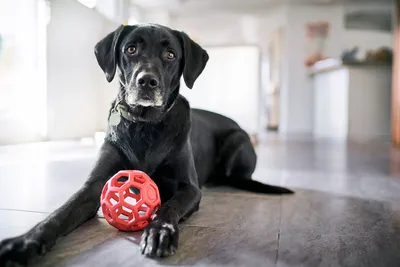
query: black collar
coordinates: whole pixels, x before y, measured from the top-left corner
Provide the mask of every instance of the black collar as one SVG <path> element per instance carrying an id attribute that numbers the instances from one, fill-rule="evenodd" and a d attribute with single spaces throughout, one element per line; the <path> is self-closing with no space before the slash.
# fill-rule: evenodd
<path id="1" fill-rule="evenodd" d="M 125 119 L 132 122 L 136 122 L 136 121 L 133 115 L 129 112 L 127 107 L 119 102 L 117 102 L 111 113 L 110 121 L 112 125 L 118 125 L 120 122 L 120 118 L 121 116 Z M 179 95 L 179 85 L 171 94 L 167 102 L 164 113 L 166 113 L 170 110 L 172 109 L 176 100 Z"/>
<path id="2" fill-rule="evenodd" d="M 133 115 L 128 111 L 126 106 L 122 104 L 117 104 L 115 108 L 113 109 L 117 112 L 124 118 L 129 121 L 135 122 L 136 121 Z"/>

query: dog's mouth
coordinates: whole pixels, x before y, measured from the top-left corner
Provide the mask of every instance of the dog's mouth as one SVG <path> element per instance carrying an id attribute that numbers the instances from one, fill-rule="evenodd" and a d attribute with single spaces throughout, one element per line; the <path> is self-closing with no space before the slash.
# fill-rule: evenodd
<path id="1" fill-rule="evenodd" d="M 125 102 L 129 105 L 133 107 L 138 107 L 136 106 L 143 107 L 152 107 L 159 108 L 163 106 L 163 96 L 160 91 L 161 90 L 158 90 L 152 93 L 137 93 L 134 91 L 126 94 L 125 98 Z"/>
<path id="2" fill-rule="evenodd" d="M 146 106 L 136 105 L 134 106 L 129 106 L 129 112 L 136 120 L 141 121 L 150 121 L 157 120 L 162 111 L 162 107 L 154 106 Z"/>
<path id="3" fill-rule="evenodd" d="M 159 103 L 154 101 L 150 99 L 142 99 L 138 101 L 132 106 L 149 107 L 153 107 L 158 108 L 162 106 L 162 102 Z"/>

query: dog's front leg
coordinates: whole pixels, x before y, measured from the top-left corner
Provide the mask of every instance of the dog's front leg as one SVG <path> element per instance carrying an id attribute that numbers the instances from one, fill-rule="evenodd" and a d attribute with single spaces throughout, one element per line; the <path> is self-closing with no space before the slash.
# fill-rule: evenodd
<path id="1" fill-rule="evenodd" d="M 20 236 L 3 240 L 0 244 L 0 267 L 13 266 L 25 266 L 32 260 L 43 254 L 55 244 L 58 238 L 67 234 L 89 219 L 96 215 L 99 205 L 102 188 L 106 182 L 111 176 L 122 168 L 122 160 L 118 151 L 111 143 L 105 142 L 100 151 L 99 157 L 88 179 L 81 189 L 77 192 L 63 205 L 58 209 L 49 215 L 46 219 L 39 223 L 26 233 Z"/>
<path id="2" fill-rule="evenodd" d="M 197 209 L 201 199 L 201 192 L 198 186 L 197 176 L 190 144 L 189 142 L 180 153 L 173 157 L 174 161 L 169 163 L 172 168 L 172 175 L 175 177 L 168 177 L 176 180 L 177 184 L 177 191 L 167 202 L 163 203 L 155 218 L 144 231 L 141 241 L 140 248 L 141 252 L 147 256 L 152 257 L 159 257 L 168 256 L 175 253 L 178 246 L 179 235 L 178 226 L 179 221 L 192 213 Z"/>

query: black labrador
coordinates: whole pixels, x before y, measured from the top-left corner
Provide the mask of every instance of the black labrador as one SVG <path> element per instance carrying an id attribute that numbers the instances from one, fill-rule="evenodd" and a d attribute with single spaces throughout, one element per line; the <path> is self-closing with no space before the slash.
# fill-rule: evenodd
<path id="1" fill-rule="evenodd" d="M 156 24 L 145 24 L 130 26 L 121 26 L 101 40 L 95 47 L 95 56 L 108 81 L 112 81 L 117 72 L 120 85 L 120 90 L 110 109 L 106 138 L 101 148 L 98 159 L 84 186 L 63 205 L 49 216 L 26 233 L 17 237 L 4 240 L 0 243 L 0 266 L 23 266 L 52 248 L 56 241 L 96 215 L 103 186 L 109 178 L 120 170 L 133 169 L 145 171 L 155 182 L 160 190 L 162 204 L 154 219 L 143 232 L 140 247 L 141 253 L 151 257 L 161 257 L 174 254 L 178 246 L 178 223 L 198 210 L 202 194 L 200 189 L 206 182 L 231 185 L 238 188 L 260 193 L 284 194 L 293 192 L 288 189 L 263 184 L 251 179 L 256 163 L 256 155 L 248 135 L 233 120 L 211 112 L 190 108 L 188 101 L 179 92 L 181 75 L 189 88 L 193 87 L 194 83 L 204 69 L 209 58 L 208 53 L 184 33 Z"/>

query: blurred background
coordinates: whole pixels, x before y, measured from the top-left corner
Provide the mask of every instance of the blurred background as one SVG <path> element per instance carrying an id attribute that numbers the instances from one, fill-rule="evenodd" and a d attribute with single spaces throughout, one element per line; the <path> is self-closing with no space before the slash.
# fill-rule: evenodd
<path id="1" fill-rule="evenodd" d="M 186 0 L 0 0 L 0 145 L 42 141 L 87 138 L 102 137 L 105 129 L 107 113 L 118 86 L 117 81 L 108 84 L 94 57 L 93 48 L 96 42 L 121 24 L 134 24 L 140 22 L 154 22 L 184 31 L 209 52 L 210 62 L 192 90 L 184 88 L 180 91 L 190 100 L 192 106 L 217 111 L 234 119 L 254 137 L 261 139 L 267 134 L 308 136 L 345 140 L 396 139 L 391 133 L 396 116 L 391 117 L 392 93 L 392 72 L 392 53 L 396 23 L 396 3 L 392 0 Z"/>

